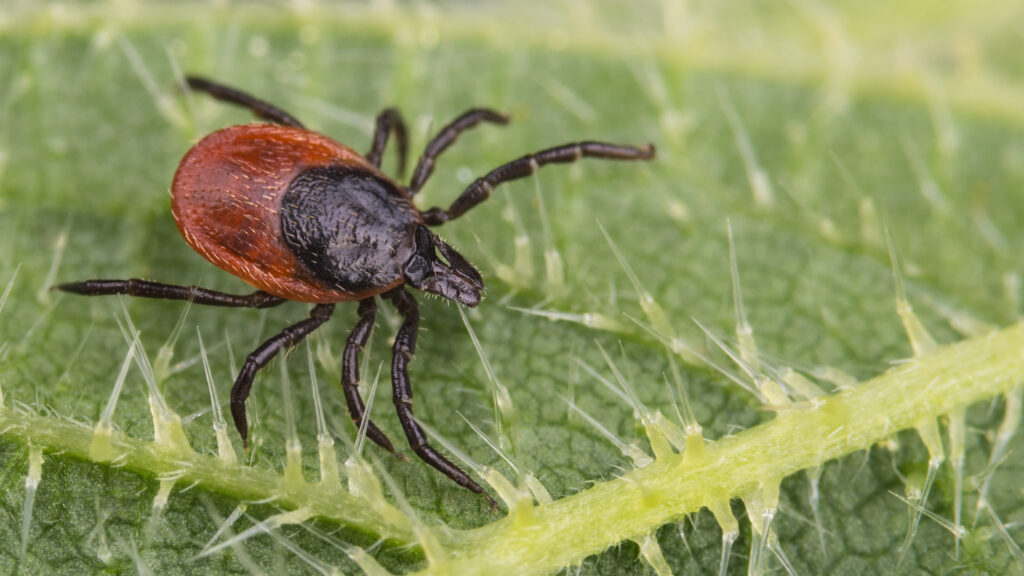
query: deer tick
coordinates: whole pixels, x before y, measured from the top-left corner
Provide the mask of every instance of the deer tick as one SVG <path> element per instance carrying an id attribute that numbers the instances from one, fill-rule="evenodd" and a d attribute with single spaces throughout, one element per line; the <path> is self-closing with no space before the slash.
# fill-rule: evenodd
<path id="1" fill-rule="evenodd" d="M 468 474 L 432 447 L 414 415 L 408 366 L 415 350 L 420 315 L 418 306 L 407 286 L 473 307 L 480 302 L 484 284 L 480 273 L 457 251 L 429 229 L 459 217 L 488 198 L 497 185 L 528 176 L 547 163 L 570 163 L 585 157 L 619 160 L 650 160 L 656 156 L 653 144 L 635 147 L 589 141 L 567 144 L 523 156 L 499 167 L 472 182 L 447 209 L 436 207 L 421 211 L 412 200 L 433 172 L 436 159 L 466 130 L 482 123 L 507 124 L 508 116 L 490 109 L 470 109 L 444 127 L 427 145 L 406 187 L 381 172 L 381 157 L 392 133 L 397 141 L 399 173 L 403 173 L 407 154 L 407 132 L 399 111 L 391 107 L 378 114 L 371 149 L 364 155 L 306 127 L 294 116 L 244 92 L 198 77 L 187 77 L 188 88 L 248 109 L 264 122 L 226 127 L 205 137 L 186 153 L 176 172 L 171 189 L 173 216 L 187 243 L 207 260 L 258 289 L 251 294 L 237 295 L 197 287 L 158 283 L 140 279 L 117 280 L 97 279 L 56 285 L 55 289 L 85 295 L 125 294 L 139 297 L 181 300 L 212 306 L 269 308 L 291 300 L 314 304 L 308 317 L 282 330 L 248 355 L 232 389 L 230 404 L 235 426 L 247 447 L 246 401 L 256 374 L 282 350 L 296 345 L 330 318 L 337 302 L 358 301 L 358 320 L 344 347 L 341 384 L 352 420 L 360 426 L 367 417 L 359 391 L 358 357 L 368 340 L 376 317 L 376 296 L 391 302 L 403 319 L 394 341 L 391 371 L 394 407 L 414 454 L 458 484 L 484 497 L 496 509 L 495 501 Z M 395 455 L 392 441 L 371 421 L 365 422 L 367 437 Z"/>

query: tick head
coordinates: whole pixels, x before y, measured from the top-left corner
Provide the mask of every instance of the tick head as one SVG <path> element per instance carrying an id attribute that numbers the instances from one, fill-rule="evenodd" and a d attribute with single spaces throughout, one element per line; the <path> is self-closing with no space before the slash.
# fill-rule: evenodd
<path id="1" fill-rule="evenodd" d="M 483 288 L 483 281 L 478 271 L 460 254 L 453 248 L 434 235 L 424 226 L 420 225 L 417 229 L 415 235 L 416 246 L 413 255 L 405 265 L 404 275 L 408 283 L 424 292 L 436 294 L 474 308 L 480 301 Z"/>

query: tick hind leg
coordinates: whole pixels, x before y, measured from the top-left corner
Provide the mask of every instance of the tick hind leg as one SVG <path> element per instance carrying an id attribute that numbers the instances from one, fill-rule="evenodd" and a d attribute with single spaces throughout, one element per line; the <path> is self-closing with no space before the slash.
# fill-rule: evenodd
<path id="1" fill-rule="evenodd" d="M 408 143 L 406 126 L 399 111 L 394 108 L 387 108 L 377 116 L 375 132 L 371 149 L 364 157 L 379 169 L 381 161 L 389 136 L 394 133 L 398 150 L 398 176 L 403 177 L 406 166 Z"/>
<path id="2" fill-rule="evenodd" d="M 397 453 L 388 437 L 376 426 L 365 412 L 365 407 L 358 391 L 358 386 L 360 381 L 358 361 L 359 356 L 369 339 L 375 319 L 376 311 L 376 305 L 373 297 L 360 301 L 358 311 L 359 319 L 349 336 L 343 354 L 342 379 L 342 387 L 350 415 L 356 426 L 360 426 L 366 418 L 366 435 L 373 441 L 388 451 L 403 459 L 404 455 Z"/>
<path id="3" fill-rule="evenodd" d="M 204 92 L 216 99 L 248 108 L 256 117 L 279 124 L 299 128 L 304 128 L 303 124 L 293 116 L 279 108 L 242 91 L 196 76 L 188 76 L 184 79 L 191 90 Z"/>
<path id="4" fill-rule="evenodd" d="M 413 391 L 408 372 L 408 364 L 415 351 L 419 319 L 418 305 L 413 297 L 403 288 L 399 287 L 385 295 L 404 318 L 403 322 L 396 336 L 393 348 L 392 377 L 393 389 L 393 401 L 401 424 L 411 447 L 418 457 L 447 476 L 457 484 L 483 496 L 488 502 L 493 510 L 497 511 L 497 504 L 468 474 L 437 451 L 431 446 L 423 429 L 415 419 L 412 408 Z"/>
<path id="5" fill-rule="evenodd" d="M 334 310 L 334 304 L 318 304 L 312 310 L 308 318 L 286 328 L 266 341 L 248 356 L 239 373 L 232 389 L 230 406 L 235 426 L 243 440 L 243 444 L 247 449 L 248 429 L 245 402 L 249 395 L 256 373 L 267 364 L 282 350 L 296 345 L 330 318 Z"/>
<path id="6" fill-rule="evenodd" d="M 589 141 L 567 144 L 527 155 L 494 169 L 485 176 L 474 181 L 451 205 L 446 211 L 436 206 L 422 213 L 426 225 L 438 225 L 457 218 L 489 197 L 493 189 L 503 183 L 532 175 L 539 168 L 545 165 L 555 163 L 571 163 L 583 158 L 599 158 L 615 160 L 649 160 L 654 158 L 656 153 L 654 146 L 650 143 L 642 147 L 623 146 L 600 142 Z"/>
<path id="7" fill-rule="evenodd" d="M 508 123 L 508 115 L 492 110 L 491 109 L 472 109 L 464 113 L 444 127 L 427 145 L 415 168 L 408 190 L 411 195 L 415 195 L 433 172 L 436 158 L 457 140 L 459 135 L 464 131 L 477 125 L 481 122 L 487 122 L 504 125 Z"/>
<path id="8" fill-rule="evenodd" d="M 83 295 L 125 295 L 149 298 L 189 301 L 196 304 L 229 307 L 269 308 L 284 303 L 285 299 L 260 290 L 247 295 L 236 295 L 207 289 L 196 286 L 184 286 L 158 283 L 140 279 L 117 280 L 95 279 L 78 282 L 72 282 L 55 285 L 52 289 Z"/>

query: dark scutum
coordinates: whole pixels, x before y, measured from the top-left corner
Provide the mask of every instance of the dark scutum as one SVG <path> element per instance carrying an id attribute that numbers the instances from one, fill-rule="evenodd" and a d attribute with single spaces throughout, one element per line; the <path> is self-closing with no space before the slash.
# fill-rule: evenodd
<path id="1" fill-rule="evenodd" d="M 419 221 L 415 208 L 393 184 L 366 170 L 343 166 L 326 166 L 308 169 L 297 176 L 290 185 L 282 200 L 280 216 L 285 241 L 296 256 L 314 275 L 333 286 L 355 293 L 370 291 L 392 285 L 402 277 L 402 266 L 412 253 L 412 233 Z"/>

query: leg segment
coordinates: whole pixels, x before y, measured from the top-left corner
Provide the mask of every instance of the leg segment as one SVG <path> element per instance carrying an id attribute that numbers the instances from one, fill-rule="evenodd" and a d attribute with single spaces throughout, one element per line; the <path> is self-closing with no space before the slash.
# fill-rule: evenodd
<path id="1" fill-rule="evenodd" d="M 460 133 L 475 126 L 481 122 L 487 122 L 499 124 L 508 124 L 508 115 L 488 109 L 471 109 L 460 116 L 443 128 L 427 146 L 416 167 L 408 189 L 411 195 L 415 195 L 433 172 L 436 158 L 455 142 Z"/>
<path id="2" fill-rule="evenodd" d="M 381 159 L 390 134 L 394 133 L 398 150 L 398 176 L 402 177 L 405 171 L 408 146 L 406 126 L 399 111 L 394 108 L 387 108 L 378 115 L 376 121 L 376 128 L 371 149 L 366 155 L 366 159 L 379 168 L 381 163 Z"/>
<path id="3" fill-rule="evenodd" d="M 270 338 L 248 356 L 231 390 L 231 411 L 236 428 L 242 438 L 244 447 L 248 448 L 248 429 L 245 402 L 249 394 L 256 373 L 274 358 L 282 348 L 290 348 L 298 343 L 331 317 L 335 304 L 318 304 L 312 310 L 308 318 L 286 328 L 278 334 Z"/>
<path id="4" fill-rule="evenodd" d="M 189 301 L 196 304 L 217 306 L 236 307 L 269 308 L 284 303 L 285 299 L 260 290 L 247 295 L 236 295 L 210 290 L 195 286 L 183 286 L 158 283 L 140 279 L 114 280 L 96 279 L 55 285 L 52 289 L 84 295 L 108 295 L 121 294 L 139 297 Z"/>
<path id="5" fill-rule="evenodd" d="M 430 444 L 424 431 L 415 419 L 412 408 L 413 391 L 408 373 L 408 364 L 414 354 L 419 322 L 418 306 L 415 300 L 402 286 L 385 294 L 384 297 L 390 299 L 404 320 L 396 336 L 393 348 L 392 379 L 393 385 L 393 400 L 400 421 L 411 447 L 418 457 L 447 476 L 459 485 L 483 496 L 489 503 L 493 510 L 497 510 L 497 504 L 468 474 L 434 449 Z"/>
<path id="6" fill-rule="evenodd" d="M 376 305 L 373 297 L 360 301 L 358 311 L 359 319 L 349 336 L 343 354 L 342 379 L 342 386 L 349 411 L 352 419 L 356 426 L 360 426 L 364 418 L 370 418 L 365 413 L 365 408 L 358 391 L 358 387 L 360 379 L 359 375 L 358 356 L 365 346 L 371 334 L 376 314 Z M 366 434 L 373 441 L 388 451 L 404 458 L 400 453 L 396 453 L 392 444 L 385 434 L 371 421 L 367 421 Z"/>
<path id="7" fill-rule="evenodd" d="M 205 92 L 215 99 L 249 108 L 256 117 L 278 124 L 299 128 L 305 128 L 301 122 L 288 113 L 275 106 L 236 89 L 196 76 L 189 76 L 185 78 L 186 83 L 191 90 Z"/>
<path id="8" fill-rule="evenodd" d="M 541 166 L 554 163 L 571 163 L 585 157 L 619 160 L 648 160 L 655 157 L 655 148 L 651 143 L 639 148 L 598 142 L 578 142 L 552 148 L 533 154 L 529 154 L 495 169 L 472 183 L 451 205 L 446 211 L 436 206 L 423 212 L 424 221 L 429 226 L 438 225 L 457 218 L 489 197 L 492 190 L 502 183 L 530 176 Z"/>

